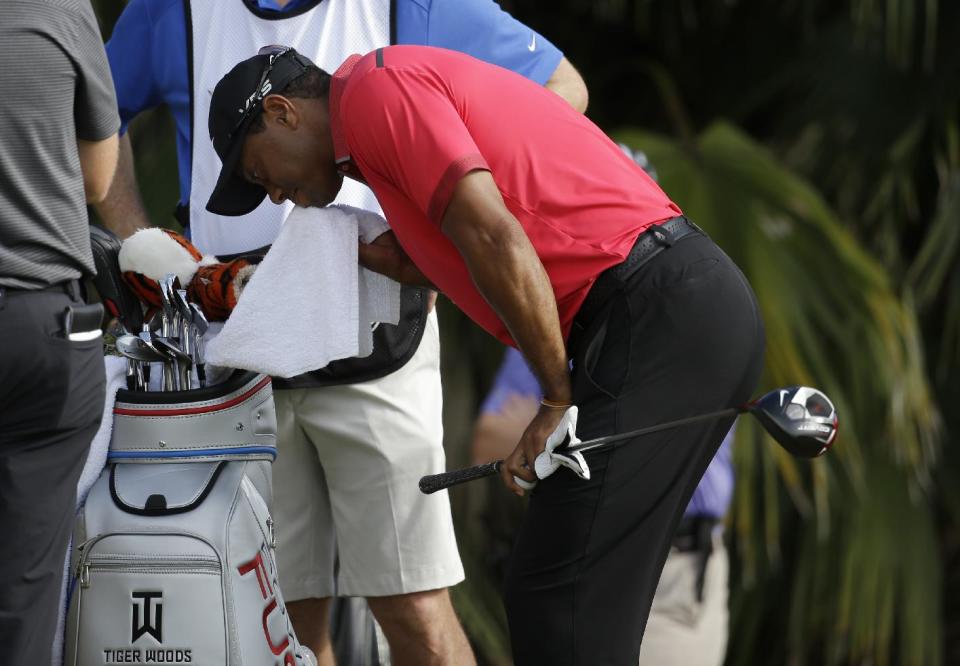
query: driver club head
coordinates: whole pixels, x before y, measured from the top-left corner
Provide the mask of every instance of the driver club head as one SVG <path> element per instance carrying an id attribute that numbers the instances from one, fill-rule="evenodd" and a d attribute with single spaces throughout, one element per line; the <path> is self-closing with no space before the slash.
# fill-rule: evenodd
<path id="1" fill-rule="evenodd" d="M 757 418 L 774 439 L 796 457 L 815 458 L 826 452 L 834 443 L 838 429 L 838 416 L 834 405 L 821 390 L 805 386 L 794 386 L 771 391 L 748 405 L 747 409 Z"/>

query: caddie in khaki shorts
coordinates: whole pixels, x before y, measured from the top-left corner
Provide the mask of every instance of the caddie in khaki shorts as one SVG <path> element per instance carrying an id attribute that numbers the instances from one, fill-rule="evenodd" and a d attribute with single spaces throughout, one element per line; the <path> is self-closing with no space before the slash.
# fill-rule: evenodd
<path id="1" fill-rule="evenodd" d="M 368 382 L 317 389 L 276 390 L 276 403 L 288 402 L 290 408 L 276 410 L 284 417 L 278 424 L 279 455 L 274 466 L 274 478 L 284 480 L 274 488 L 279 578 L 285 596 L 291 600 L 337 596 L 378 597 L 446 588 L 465 579 L 455 539 L 447 492 L 425 495 L 418 490 L 419 477 L 445 470 L 440 411 L 442 407 L 436 312 L 430 313 L 419 349 L 404 367 L 382 378 Z"/>

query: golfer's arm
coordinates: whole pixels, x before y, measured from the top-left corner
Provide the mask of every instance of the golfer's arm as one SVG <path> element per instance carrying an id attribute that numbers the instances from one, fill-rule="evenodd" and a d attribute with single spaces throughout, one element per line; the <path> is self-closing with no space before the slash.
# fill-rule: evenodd
<path id="1" fill-rule="evenodd" d="M 79 139 L 77 142 L 79 159 L 83 178 L 85 196 L 87 203 L 95 203 L 103 200 L 107 194 L 117 166 L 118 136 L 114 134 L 104 140 L 90 141 Z"/>
<path id="2" fill-rule="evenodd" d="M 460 180 L 441 221 L 441 228 L 459 250 L 478 289 L 501 319 L 536 374 L 547 399 L 569 402 L 572 396 L 565 348 L 560 327 L 556 299 L 544 267 L 519 223 L 507 209 L 489 172 L 477 169 Z"/>
<path id="3" fill-rule="evenodd" d="M 582 113 L 586 111 L 588 103 L 588 92 L 585 82 L 579 73 L 564 56 L 545 85 L 549 89 L 564 98 L 573 108 Z"/>
<path id="4" fill-rule="evenodd" d="M 136 178 L 133 153 L 129 133 L 125 133 L 119 140 L 119 157 L 115 174 L 105 197 L 99 203 L 95 203 L 94 208 L 106 227 L 123 239 L 144 228 L 150 227 L 151 225 L 141 198 Z"/>

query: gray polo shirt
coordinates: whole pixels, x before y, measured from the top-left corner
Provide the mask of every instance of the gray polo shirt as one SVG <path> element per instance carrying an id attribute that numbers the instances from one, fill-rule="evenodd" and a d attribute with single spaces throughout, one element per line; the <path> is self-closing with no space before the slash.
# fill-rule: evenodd
<path id="1" fill-rule="evenodd" d="M 0 286 L 36 288 L 94 273 L 83 184 L 76 140 L 99 141 L 117 132 L 119 123 L 115 94 L 99 28 L 88 0 L 1 0 L 0 5 L 0 195 Z"/>

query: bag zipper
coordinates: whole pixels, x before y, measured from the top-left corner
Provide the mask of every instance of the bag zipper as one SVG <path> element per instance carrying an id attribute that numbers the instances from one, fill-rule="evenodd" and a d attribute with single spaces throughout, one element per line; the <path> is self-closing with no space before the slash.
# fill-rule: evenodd
<path id="1" fill-rule="evenodd" d="M 131 555 L 127 556 L 114 554 L 108 555 L 92 554 L 93 546 L 102 539 L 109 536 L 115 536 L 119 533 L 109 533 L 90 539 L 79 547 L 81 554 L 76 567 L 75 576 L 81 587 L 86 589 L 90 587 L 90 569 L 103 570 L 108 569 L 116 572 L 143 573 L 154 573 L 159 571 L 163 573 L 211 573 L 222 574 L 222 567 L 218 557 L 200 555 L 143 557 Z M 142 534 L 128 534 L 132 536 L 162 536 L 162 533 L 151 532 Z M 200 537 L 188 535 L 201 541 L 213 549 L 213 545 Z M 177 536 L 187 536 L 180 533 L 170 533 Z"/>

